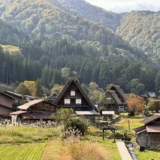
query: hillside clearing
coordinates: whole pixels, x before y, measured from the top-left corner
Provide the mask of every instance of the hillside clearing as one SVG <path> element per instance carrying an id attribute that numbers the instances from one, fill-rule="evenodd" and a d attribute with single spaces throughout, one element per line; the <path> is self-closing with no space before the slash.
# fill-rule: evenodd
<path id="1" fill-rule="evenodd" d="M 18 55 L 16 54 L 20 55 L 23 53 L 21 53 L 21 49 L 19 47 L 10 45 L 1 45 L 0 43 L 0 45 L 3 49 L 4 53 L 9 53 L 11 55 Z"/>

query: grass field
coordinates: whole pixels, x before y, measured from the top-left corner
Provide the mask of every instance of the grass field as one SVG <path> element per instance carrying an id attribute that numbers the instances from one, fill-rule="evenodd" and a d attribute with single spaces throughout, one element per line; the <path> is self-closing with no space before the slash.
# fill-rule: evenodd
<path id="1" fill-rule="evenodd" d="M 144 125 L 140 122 L 145 118 L 126 118 L 124 119 L 123 119 L 118 123 L 115 125 L 119 128 L 117 129 L 124 130 L 129 130 L 129 128 L 128 121 L 130 125 L 130 131 L 131 131 L 135 128 L 137 128 L 141 126 L 142 126 Z"/>
<path id="2" fill-rule="evenodd" d="M 0 160 L 40 160 L 41 157 L 43 152 L 46 145 L 46 143 L 36 143 L 32 144 L 28 144 L 12 145 L 0 145 Z"/>
<path id="3" fill-rule="evenodd" d="M 27 127 L 23 126 L 19 127 L 8 126 L 6 127 L 0 127 L 0 160 L 71 160 L 69 156 L 65 153 L 62 158 L 63 151 L 68 152 L 64 142 L 64 139 L 62 139 L 61 134 L 62 134 L 61 127 L 47 128 L 39 128 Z M 106 137 L 111 137 L 112 133 L 109 131 L 105 133 L 105 141 L 102 140 L 102 132 L 100 129 L 90 126 L 88 132 L 86 136 L 81 138 L 82 145 L 87 143 L 93 145 L 97 144 L 97 146 L 102 147 L 101 149 L 108 155 L 107 160 L 119 160 L 121 159 L 116 145 L 113 141 L 113 139 L 109 139 Z M 132 136 L 132 140 L 134 140 L 134 133 L 133 129 L 143 125 L 140 121 L 144 119 L 130 118 L 125 118 L 116 124 L 118 130 L 115 132 L 123 134 L 125 130 L 128 130 L 128 119 L 130 122 L 130 131 L 127 132 Z M 146 150 L 145 152 L 140 152 L 136 149 L 135 152 L 139 160 L 152 160 L 150 159 L 159 160 L 160 158 L 160 152 L 151 150 L 150 151 Z"/>
<path id="4" fill-rule="evenodd" d="M 6 143 L 29 143 L 42 141 L 51 139 L 60 135 L 60 129 L 58 127 L 50 128 L 37 128 L 21 126 L 9 126 L 5 127 L 0 127 L 0 142 L 1 144 Z"/>

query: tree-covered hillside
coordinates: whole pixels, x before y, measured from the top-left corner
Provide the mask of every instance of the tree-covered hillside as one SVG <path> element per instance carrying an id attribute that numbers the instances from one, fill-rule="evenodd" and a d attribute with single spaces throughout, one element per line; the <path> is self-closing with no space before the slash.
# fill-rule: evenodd
<path id="1" fill-rule="evenodd" d="M 137 47 L 140 49 L 144 50 L 146 54 L 147 54 L 151 57 L 154 57 L 154 60 L 159 60 L 160 62 L 160 12 L 156 12 L 144 11 L 140 12 L 136 11 L 138 12 L 133 12 L 124 14 L 121 23 L 120 27 L 118 27 L 117 32 L 117 34 L 121 36 L 124 40 L 128 41 L 132 46 Z"/>
<path id="2" fill-rule="evenodd" d="M 52 3 L 60 8 L 61 8 L 72 14 L 76 15 L 79 14 L 84 18 L 85 18 L 93 22 L 95 22 L 100 24 L 114 31 L 116 31 L 117 26 L 121 25 L 120 24 L 121 15 L 119 14 L 107 11 L 101 8 L 99 8 L 88 3 L 84 0 L 49 0 L 48 1 L 52 2 Z"/>
<path id="3" fill-rule="evenodd" d="M 14 28 L 9 25 L 4 21 L 0 19 L 0 44 L 11 44 L 15 45 L 21 42 L 23 39 L 27 38 L 27 37 L 24 33 L 20 32 L 15 28 Z"/>

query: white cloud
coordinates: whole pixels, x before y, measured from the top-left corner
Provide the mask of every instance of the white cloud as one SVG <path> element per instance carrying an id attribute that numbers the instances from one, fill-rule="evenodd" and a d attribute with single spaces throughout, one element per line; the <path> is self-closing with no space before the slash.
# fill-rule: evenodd
<path id="1" fill-rule="evenodd" d="M 128 12 L 134 10 L 144 10 L 159 11 L 160 9 L 160 0 L 85 0 L 88 2 L 92 4 L 103 8 L 109 11 L 118 12 Z"/>

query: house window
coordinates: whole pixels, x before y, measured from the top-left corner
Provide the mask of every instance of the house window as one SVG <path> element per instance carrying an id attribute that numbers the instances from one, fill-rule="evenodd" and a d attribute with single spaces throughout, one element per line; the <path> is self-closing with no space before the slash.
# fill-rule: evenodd
<path id="1" fill-rule="evenodd" d="M 124 106 L 119 106 L 119 111 L 123 111 L 122 112 L 124 111 Z"/>
<path id="2" fill-rule="evenodd" d="M 75 91 L 72 91 L 70 92 L 71 96 L 75 96 Z"/>
<path id="3" fill-rule="evenodd" d="M 64 99 L 64 104 L 70 104 L 71 103 L 70 99 Z"/>
<path id="4" fill-rule="evenodd" d="M 76 99 L 76 104 L 81 104 L 82 102 L 82 100 L 80 99 Z"/>

